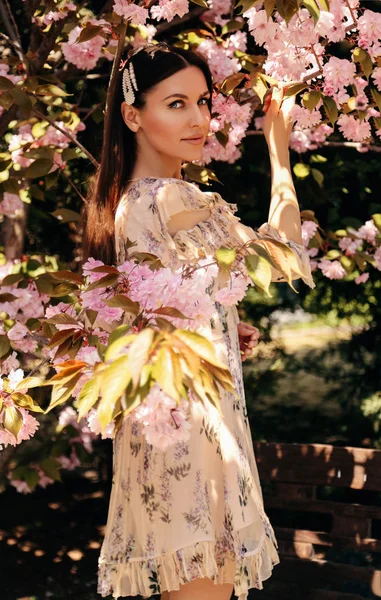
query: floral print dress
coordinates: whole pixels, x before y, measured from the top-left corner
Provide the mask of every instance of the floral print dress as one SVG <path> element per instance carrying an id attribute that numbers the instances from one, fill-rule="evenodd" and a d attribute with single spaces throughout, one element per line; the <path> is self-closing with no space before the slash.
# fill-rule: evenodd
<path id="1" fill-rule="evenodd" d="M 200 577 L 209 577 L 215 584 L 232 583 L 239 600 L 247 600 L 249 588 L 263 589 L 263 581 L 270 577 L 273 568 L 279 561 L 277 540 L 264 508 L 247 413 L 237 326 L 239 318 L 236 306 L 224 307 L 215 301 L 215 310 L 209 326 L 197 330 L 213 342 L 218 356 L 228 367 L 233 377 L 238 398 L 222 388 L 221 397 L 222 418 L 214 406 L 193 400 L 189 402 L 188 414 L 192 427 L 190 440 L 177 443 L 163 452 L 146 442 L 139 423 L 127 416 L 113 441 L 113 478 L 106 530 L 99 558 L 98 592 L 103 597 L 110 595 L 115 598 L 140 595 L 147 598 L 165 591 L 178 590 L 180 585 Z M 164 266 L 175 269 L 185 263 L 194 263 L 223 246 L 239 246 L 249 239 L 256 239 L 265 234 L 287 243 L 296 256 L 305 284 L 314 287 L 308 255 L 303 247 L 282 237 L 266 222 L 257 231 L 242 224 L 235 214 L 238 205 L 227 203 L 218 193 L 201 191 L 196 184 L 172 178 L 143 178 L 135 183 L 121 198 L 115 215 L 117 259 L 119 264 L 128 259 L 125 239 L 138 243 L 132 250 L 153 253 L 159 257 Z M 166 224 L 174 213 L 210 208 L 210 218 L 170 236 Z M 283 281 L 281 274 L 273 269 L 272 281 Z"/>

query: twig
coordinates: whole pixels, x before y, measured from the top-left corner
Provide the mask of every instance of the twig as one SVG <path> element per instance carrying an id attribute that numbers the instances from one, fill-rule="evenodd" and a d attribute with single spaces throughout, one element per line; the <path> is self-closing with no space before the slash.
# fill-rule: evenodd
<path id="1" fill-rule="evenodd" d="M 98 166 L 98 162 L 96 160 L 88 150 L 71 134 L 63 129 L 53 121 L 50 117 L 39 112 L 37 109 L 33 108 L 32 111 L 40 118 L 49 122 L 55 128 L 62 133 L 69 139 L 78 147 L 79 147 L 90 160 L 96 168 Z"/>
<path id="2" fill-rule="evenodd" d="M 328 147 L 344 147 L 353 148 L 357 149 L 362 148 L 365 146 L 371 151 L 379 153 L 381 152 L 381 146 L 374 144 L 364 144 L 360 142 L 354 142 L 346 141 L 348 142 L 332 141 L 326 141 L 321 145 Z M 264 136 L 263 131 L 259 130 L 248 130 L 246 133 L 247 136 Z"/>
<path id="3" fill-rule="evenodd" d="M 19 33 L 18 28 L 12 13 L 8 0 L 0 0 L 0 9 L 2 18 L 7 29 L 10 37 L 13 41 L 13 45 L 15 48 L 19 57 L 24 64 L 25 71 L 28 63 L 22 47 L 21 38 Z M 14 43 L 16 40 L 17 44 Z"/>
<path id="4" fill-rule="evenodd" d="M 75 191 L 79 196 L 84 203 L 87 204 L 87 200 L 86 199 L 81 193 L 75 184 L 71 179 L 66 173 L 64 169 L 59 166 L 60 170 L 60 171 L 66 178 Z"/>

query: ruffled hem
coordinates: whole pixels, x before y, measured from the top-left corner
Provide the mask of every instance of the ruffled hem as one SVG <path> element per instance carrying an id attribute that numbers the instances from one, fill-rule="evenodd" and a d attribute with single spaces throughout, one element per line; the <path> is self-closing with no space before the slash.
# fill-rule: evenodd
<path id="1" fill-rule="evenodd" d="M 263 589 L 263 582 L 271 576 L 273 567 L 280 562 L 278 553 L 271 539 L 264 532 L 256 552 L 237 557 L 232 553 L 226 554 L 222 565 L 218 565 L 216 559 L 217 549 L 215 541 L 203 541 L 176 551 L 172 553 L 149 559 L 137 559 L 121 563 L 99 561 L 97 592 L 103 597 L 110 595 L 115 598 L 140 595 L 147 598 L 165 591 L 179 590 L 181 585 L 198 578 L 210 578 L 215 584 L 232 583 L 234 587 L 234 594 L 241 600 L 247 600 L 249 588 Z"/>

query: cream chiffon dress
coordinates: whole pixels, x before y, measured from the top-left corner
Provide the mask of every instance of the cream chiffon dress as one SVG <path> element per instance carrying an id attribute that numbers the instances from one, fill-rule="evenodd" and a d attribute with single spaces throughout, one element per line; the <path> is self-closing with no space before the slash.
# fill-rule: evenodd
<path id="1" fill-rule="evenodd" d="M 103 597 L 110 595 L 114 598 L 141 595 L 146 598 L 164 591 L 178 590 L 180 585 L 200 577 L 209 577 L 215 584 L 234 583 L 234 594 L 241 600 L 247 599 L 249 588 L 263 589 L 262 582 L 271 576 L 273 566 L 279 563 L 278 548 L 273 529 L 265 512 L 246 408 L 237 325 L 239 319 L 236 306 L 225 308 L 217 302 L 209 327 L 201 327 L 197 330 L 213 342 L 218 356 L 230 369 L 239 399 L 222 389 L 221 397 L 222 419 L 214 406 L 195 401 L 189 402 L 189 418 L 192 424 L 191 437 L 188 442 L 176 443 L 164 452 L 145 442 L 139 423 L 127 417 L 113 441 L 113 476 L 106 531 L 99 557 L 98 592 Z M 144 178 L 136 182 L 121 198 L 115 215 L 117 264 L 127 261 L 126 238 L 138 244 L 132 249 L 156 254 L 165 266 L 175 269 L 185 263 L 193 263 L 222 246 L 236 246 L 265 234 L 286 242 L 296 256 L 306 284 L 315 288 L 311 273 L 309 259 L 303 246 L 285 239 L 266 222 L 257 231 L 241 223 L 235 214 L 238 205 L 227 203 L 218 193 L 201 191 L 196 184 L 173 178 Z M 206 208 L 210 209 L 210 218 L 170 236 L 166 224 L 171 216 L 182 211 L 192 211 Z M 272 281 L 282 281 L 281 274 L 273 269 Z"/>

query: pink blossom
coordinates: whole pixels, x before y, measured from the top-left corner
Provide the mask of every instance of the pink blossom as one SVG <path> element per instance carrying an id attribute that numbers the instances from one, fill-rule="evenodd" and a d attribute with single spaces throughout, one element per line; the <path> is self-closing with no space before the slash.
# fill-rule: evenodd
<path id="1" fill-rule="evenodd" d="M 371 75 L 375 83 L 375 84 L 379 91 L 381 91 L 381 67 L 377 67 L 373 70 L 372 75 Z"/>
<path id="2" fill-rule="evenodd" d="M 372 58 L 376 58 L 381 54 L 380 50 L 381 30 L 381 13 L 369 10 L 365 10 L 361 17 L 360 16 L 357 23 L 359 34 L 359 46 L 368 51 Z"/>
<path id="3" fill-rule="evenodd" d="M 104 38 L 100 35 L 98 35 L 85 42 L 77 43 L 77 40 L 82 30 L 81 26 L 75 26 L 70 32 L 67 42 L 62 43 L 61 48 L 64 56 L 67 61 L 75 65 L 78 69 L 89 70 L 93 69 L 96 65 L 102 53 L 102 47 L 105 42 Z"/>
<path id="4" fill-rule="evenodd" d="M 365 283 L 369 278 L 369 272 L 365 272 L 367 273 L 363 273 L 355 278 L 355 283 L 358 284 Z"/>
<path id="5" fill-rule="evenodd" d="M 312 111 L 295 104 L 291 110 L 291 115 L 299 128 L 304 129 L 308 129 L 313 127 L 319 124 L 322 118 L 321 114 L 319 110 L 315 109 Z"/>
<path id="6" fill-rule="evenodd" d="M 20 363 L 17 358 L 17 354 L 14 350 L 1 365 L 1 374 L 5 375 L 9 373 L 12 370 L 16 370 L 20 367 Z"/>
<path id="7" fill-rule="evenodd" d="M 371 128 L 369 123 L 365 120 L 361 121 L 353 116 L 351 115 L 341 114 L 337 121 L 340 131 L 343 133 L 344 137 L 351 141 L 360 142 L 370 137 L 371 133 Z"/>
<path id="8" fill-rule="evenodd" d="M 14 479 L 10 479 L 10 484 L 14 487 L 16 488 L 17 492 L 25 494 L 33 492 L 32 491 L 32 489 L 30 489 L 26 481 Z"/>
<path id="9" fill-rule="evenodd" d="M 68 457 L 64 455 L 57 457 L 57 461 L 60 463 L 61 467 L 67 470 L 72 470 L 79 466 L 81 464 L 75 451 L 74 445 L 71 450 L 70 456 Z"/>
<path id="10" fill-rule="evenodd" d="M 103 433 L 102 433 L 96 409 L 91 409 L 88 415 L 87 414 L 87 419 L 88 425 L 92 433 L 97 435 L 101 435 L 101 439 L 113 438 L 114 431 L 115 427 L 115 421 L 113 421 L 106 426 Z"/>
<path id="11" fill-rule="evenodd" d="M 0 428 L 0 446 L 8 447 L 8 445 L 15 446 L 21 443 L 22 441 L 30 439 L 35 433 L 40 424 L 24 407 L 16 406 L 22 415 L 23 421 L 21 428 L 17 435 L 17 438 L 6 429 Z M 4 402 L 5 407 L 10 406 L 15 406 L 11 399 L 6 399 Z M 3 423 L 5 409 L 0 414 L 0 423 Z"/>
<path id="12" fill-rule="evenodd" d="M 233 281 L 229 281 L 228 285 L 222 288 L 216 292 L 215 297 L 216 301 L 223 305 L 228 306 L 232 306 L 236 304 L 241 301 L 244 297 L 248 286 L 248 280 L 242 275 L 240 274 L 233 277 Z"/>
<path id="13" fill-rule="evenodd" d="M 57 305 L 50 305 L 46 307 L 45 316 L 48 319 L 56 315 L 61 314 L 65 314 L 74 318 L 77 316 L 76 311 L 74 306 L 60 301 Z M 58 330 L 62 330 L 71 329 L 76 326 L 72 324 L 60 324 L 58 323 L 54 325 Z M 56 351 L 54 348 L 54 352 Z"/>
<path id="14" fill-rule="evenodd" d="M 366 221 L 364 225 L 360 227 L 357 233 L 359 237 L 367 241 L 368 243 L 375 244 L 376 237 L 379 233 L 378 229 L 374 223 L 373 219 L 369 219 L 371 220 Z"/>
<path id="15" fill-rule="evenodd" d="M 343 87 L 353 84 L 356 72 L 356 68 L 353 62 L 346 59 L 340 59 L 333 56 L 328 61 L 323 67 L 323 73 L 325 80 L 325 84 L 331 86 L 336 93 Z"/>
<path id="16" fill-rule="evenodd" d="M 175 443 L 187 441 L 190 437 L 190 433 L 191 425 L 188 419 L 189 402 L 181 398 L 179 406 L 176 401 L 162 391 L 160 387 L 155 383 L 142 404 L 135 409 L 128 416 L 142 425 L 142 431 L 145 436 L 148 443 L 164 451 Z"/>
<path id="17" fill-rule="evenodd" d="M 230 52 L 226 50 L 223 46 L 217 45 L 212 39 L 205 39 L 198 45 L 198 51 L 206 57 L 213 76 L 214 81 L 217 83 L 222 83 L 226 76 L 240 71 L 241 69 L 241 65 L 237 59 L 229 56 Z M 154 6 L 151 11 L 155 8 Z"/>
<path id="18" fill-rule="evenodd" d="M 135 25 L 144 25 L 149 17 L 149 11 L 145 8 L 134 3 L 130 3 L 126 0 L 114 0 L 113 10 L 117 14 L 126 18 Z"/>
<path id="19" fill-rule="evenodd" d="M 325 259 L 321 259 L 319 265 L 318 265 L 322 272 L 324 276 L 330 279 L 342 279 L 346 275 L 346 271 L 338 260 L 332 261 Z"/>
<path id="20" fill-rule="evenodd" d="M 209 0 L 208 4 L 211 7 L 210 10 L 206 10 L 201 16 L 201 20 L 212 22 L 222 26 L 230 19 L 224 18 L 223 19 L 223 15 L 230 15 L 231 8 L 232 4 L 232 0 Z"/>
<path id="21" fill-rule="evenodd" d="M 351 256 L 355 254 L 357 249 L 363 244 L 362 239 L 354 239 L 347 237 L 343 237 L 339 242 L 339 246 L 341 250 L 345 251 L 346 256 Z"/>
<path id="22" fill-rule="evenodd" d="M 318 228 L 318 224 L 313 221 L 305 220 L 307 221 L 304 221 L 301 228 L 302 230 L 302 236 L 303 246 L 308 247 L 309 242 L 315 235 Z"/>
<path id="23" fill-rule="evenodd" d="M 159 5 L 152 6 L 150 11 L 151 17 L 157 20 L 166 19 L 169 23 L 176 15 L 181 17 L 189 12 L 189 4 L 188 0 L 159 0 Z"/>

